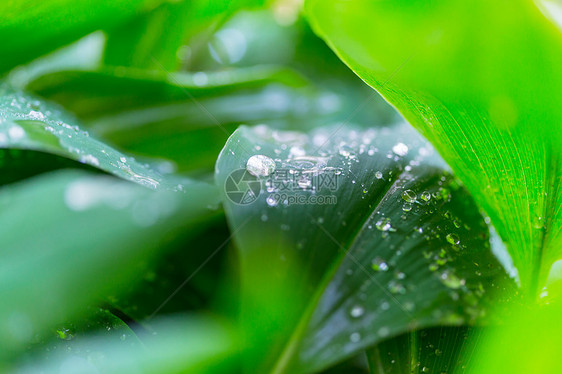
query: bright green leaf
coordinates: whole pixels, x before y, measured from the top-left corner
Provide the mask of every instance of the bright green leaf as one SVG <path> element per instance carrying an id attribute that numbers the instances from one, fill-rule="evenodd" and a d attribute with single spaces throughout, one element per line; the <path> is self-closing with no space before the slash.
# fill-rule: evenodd
<path id="1" fill-rule="evenodd" d="M 562 241 L 560 179 L 562 175 L 560 149 L 562 144 L 560 92 L 562 85 L 562 33 L 539 9 L 536 2 L 530 0 L 502 1 L 370 1 L 308 0 L 307 10 L 316 32 L 324 38 L 346 64 L 401 112 L 407 120 L 432 142 L 489 216 L 512 256 L 519 273 L 524 290 L 533 298 L 543 286 L 551 264 L 561 256 L 560 250 Z"/>
<path id="2" fill-rule="evenodd" d="M 114 26 L 133 16 L 143 10 L 149 9 L 162 2 L 162 0 L 115 0 L 111 1 L 101 0 L 84 1 L 62 0 L 27 0 L 23 1 L 13 0 L 1 1 L 0 8 L 0 39 L 2 43 L 0 51 L 0 74 L 16 66 L 78 39 L 83 36 L 97 30 Z"/>

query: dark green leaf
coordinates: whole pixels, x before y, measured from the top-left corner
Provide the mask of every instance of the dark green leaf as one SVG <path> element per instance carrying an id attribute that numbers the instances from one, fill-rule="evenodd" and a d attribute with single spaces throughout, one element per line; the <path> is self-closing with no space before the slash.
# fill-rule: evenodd
<path id="1" fill-rule="evenodd" d="M 456 327 L 440 327 L 423 330 L 417 330 L 383 342 L 367 352 L 372 374 L 423 374 L 464 373 L 466 368 L 470 366 L 472 356 L 467 348 L 467 341 L 475 340 L 482 334 L 478 328 Z"/>
<path id="2" fill-rule="evenodd" d="M 108 176 L 98 176 L 87 173 L 74 171 L 56 173 L 3 187 L 0 191 L 0 235 L 2 239 L 0 279 L 0 300 L 10 300 L 0 306 L 0 339 L 3 349 L 0 354 L 7 355 L 27 343 L 34 335 L 75 314 L 105 295 L 123 290 L 146 267 L 146 263 L 165 250 L 170 237 L 178 236 L 187 226 L 191 234 L 218 212 L 209 209 L 208 205 L 216 205 L 218 198 L 215 187 L 195 181 L 185 185 L 184 193 L 157 192 Z"/>
<path id="3" fill-rule="evenodd" d="M 490 250 L 488 229 L 469 195 L 443 167 L 443 163 L 423 139 L 405 124 L 397 127 L 362 131 L 344 126 L 318 129 L 309 134 L 272 131 L 264 126 L 238 129 L 226 144 L 216 165 L 216 182 L 224 192 L 225 210 L 240 250 L 242 279 L 243 315 L 247 323 L 264 329 L 269 342 L 265 366 L 274 366 L 274 372 L 294 372 L 315 371 L 329 366 L 383 340 L 411 329 L 446 324 L 474 323 L 489 317 L 489 306 L 496 303 L 497 294 L 507 292 L 512 296 L 515 286 Z M 270 159 L 254 158 L 254 173 L 268 174 L 270 165 L 277 168 L 270 176 L 257 179 L 246 171 L 246 163 L 253 155 L 264 155 Z"/>
<path id="4" fill-rule="evenodd" d="M 117 339 L 105 333 L 94 335 L 77 337 L 80 341 L 73 345 L 73 350 L 61 351 L 50 355 L 49 359 L 22 366 L 12 372 L 29 374 L 36 373 L 89 373 L 93 372 L 108 373 L 197 373 L 195 374 L 215 372 L 232 364 L 230 358 L 236 354 L 236 337 L 231 327 L 223 322 L 208 317 L 190 316 L 162 319 L 156 322 L 154 335 L 141 336 L 142 345 L 133 338 Z"/>
<path id="5" fill-rule="evenodd" d="M 304 122 L 310 127 L 324 122 L 340 109 L 338 96 L 330 93 L 319 92 L 311 87 L 301 87 L 305 82 L 302 77 L 290 70 L 272 67 L 256 67 L 215 73 L 173 74 L 155 73 L 131 69 L 112 70 L 108 69 L 97 72 L 69 71 L 46 75 L 32 82 L 28 87 L 37 93 L 59 102 L 79 115 L 92 132 L 124 149 L 144 156 L 163 157 L 174 161 L 180 171 L 202 168 L 212 169 L 222 145 L 240 123 L 275 122 L 280 127 L 299 127 Z M 202 78 L 208 83 L 200 86 Z"/>
<path id="6" fill-rule="evenodd" d="M 5 86 L 0 86 L 0 147 L 4 148 L 40 151 L 72 159 L 153 189 L 161 188 L 172 190 L 183 190 L 182 182 L 179 178 L 169 177 L 164 177 L 147 166 L 140 163 L 92 137 L 78 126 L 78 121 L 72 116 L 62 111 L 56 106 Z"/>

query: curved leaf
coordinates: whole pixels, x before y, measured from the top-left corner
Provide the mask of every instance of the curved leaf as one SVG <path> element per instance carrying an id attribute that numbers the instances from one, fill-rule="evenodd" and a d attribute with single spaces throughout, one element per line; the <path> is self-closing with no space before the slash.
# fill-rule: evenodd
<path id="1" fill-rule="evenodd" d="M 31 0 L 27 1 L 5 1 L 0 4 L 0 38 L 3 42 L 0 51 L 0 74 L 15 66 L 29 61 L 34 58 L 66 44 L 96 30 L 114 26 L 143 10 L 149 9 L 162 2 L 162 0 L 119 0 L 113 1 L 97 0 L 86 2 L 77 2 L 69 0 L 50 0 L 44 1 Z"/>
<path id="2" fill-rule="evenodd" d="M 80 129 L 77 125 L 78 121 L 55 106 L 5 86 L 0 86 L 0 148 L 20 149 L 40 151 L 65 157 L 86 164 L 114 175 L 140 184 L 153 189 L 161 188 L 178 191 L 184 189 L 180 178 L 164 177 L 155 171 L 90 136 L 87 132 Z"/>
<path id="3" fill-rule="evenodd" d="M 462 327 L 441 327 L 414 331 L 383 342 L 367 352 L 371 373 L 378 374 L 387 374 L 454 373 L 459 374 L 464 373 L 466 368 L 471 366 L 473 357 L 467 348 L 467 342 L 478 338 L 482 332 L 476 328 Z"/>
<path id="4" fill-rule="evenodd" d="M 519 0 L 511 2 L 467 1 L 463 0 L 428 2 L 418 1 L 326 1 L 308 0 L 307 5 L 308 13 L 316 30 L 360 77 L 377 90 L 432 142 L 490 217 L 499 234 L 505 242 L 519 272 L 523 288 L 533 298 L 543 286 L 551 264 L 559 258 L 562 238 L 560 180 L 562 173 L 560 156 L 562 112 L 559 100 L 562 83 L 562 33 L 538 10 L 539 1 Z"/>
<path id="5" fill-rule="evenodd" d="M 236 335 L 232 328 L 223 322 L 209 317 L 189 316 L 185 319 L 180 317 L 160 319 L 155 323 L 156 333 L 146 336 L 139 336 L 142 343 L 135 339 L 128 338 L 120 339 L 105 332 L 77 337 L 78 342 L 71 344 L 72 350 L 60 350 L 46 358 L 38 356 L 34 362 L 18 367 L 13 372 L 22 374 L 71 372 L 72 373 L 89 373 L 93 372 L 110 373 L 199 373 L 220 372 L 216 369 L 227 368 L 236 352 Z"/>
<path id="6" fill-rule="evenodd" d="M 78 115 L 92 132 L 128 151 L 147 156 L 168 158 L 176 163 L 180 171 L 204 168 L 212 169 L 224 142 L 240 123 L 278 122 L 280 127 L 294 127 L 304 121 L 312 125 L 319 123 L 332 116 L 340 109 L 340 101 L 336 95 L 324 92 L 317 92 L 313 87 L 303 86 L 306 80 L 291 70 L 270 66 L 262 66 L 222 72 L 176 73 L 170 74 L 130 69 L 119 69 L 105 68 L 98 71 L 66 71 L 45 75 L 31 82 L 27 88 L 41 95 L 58 102 Z"/>
<path id="7" fill-rule="evenodd" d="M 243 299 L 242 318 L 252 326 L 265 326 L 270 355 L 281 355 L 265 358 L 265 366 L 274 367 L 273 372 L 295 372 L 316 371 L 349 357 L 358 351 L 411 329 L 444 324 L 475 323 L 488 315 L 490 304 L 499 292 L 514 292 L 514 285 L 490 250 L 488 230 L 469 195 L 443 167 L 443 163 L 426 142 L 406 125 L 361 131 L 346 127 L 321 128 L 308 134 L 272 131 L 262 125 L 253 129 L 242 127 L 230 138 L 217 161 L 216 180 L 223 193 L 226 213 L 240 251 Z"/>
<path id="8" fill-rule="evenodd" d="M 230 71 L 189 73 L 181 72 L 170 73 L 160 68 L 155 71 L 121 67 L 105 67 L 95 70 L 67 70 L 54 72 L 40 76 L 27 84 L 26 89 L 57 102 L 83 119 L 94 118 L 120 112 L 126 109 L 143 107 L 188 100 L 192 98 L 198 99 L 215 95 L 231 93 L 237 90 L 263 87 L 267 83 L 276 83 L 297 87 L 302 86 L 307 82 L 304 78 L 290 69 L 273 66 L 258 66 Z"/>
<path id="9" fill-rule="evenodd" d="M 191 182 L 184 188 L 187 195 L 168 192 L 156 192 L 113 177 L 74 171 L 62 171 L 3 187 L 0 191 L 0 234 L 2 241 L 0 252 L 0 299 L 8 301 L 0 304 L 0 341 L 3 348 L 0 356 L 9 355 L 29 342 L 34 335 L 42 333 L 54 324 L 73 316 L 109 293 L 116 293 L 129 287 L 129 283 L 143 270 L 144 264 L 166 249 L 170 235 L 176 235 L 189 227 L 188 234 L 196 233 L 199 225 L 203 225 L 218 213 L 207 207 L 219 203 L 216 188 L 205 183 Z"/>

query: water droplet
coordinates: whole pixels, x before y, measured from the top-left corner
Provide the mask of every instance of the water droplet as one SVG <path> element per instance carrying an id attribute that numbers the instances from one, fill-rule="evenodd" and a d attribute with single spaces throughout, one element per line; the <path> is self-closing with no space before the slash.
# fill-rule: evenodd
<path id="1" fill-rule="evenodd" d="M 16 141 L 21 140 L 24 136 L 25 138 L 25 133 L 24 129 L 19 126 L 15 125 L 12 125 L 8 130 L 8 134 L 10 138 L 12 141 Z"/>
<path id="2" fill-rule="evenodd" d="M 408 212 L 412 210 L 412 204 L 410 203 L 404 203 L 402 209 L 404 212 Z"/>
<path id="3" fill-rule="evenodd" d="M 427 202 L 430 201 L 431 197 L 431 193 L 427 191 L 424 191 L 420 196 L 420 197 L 422 200 Z"/>
<path id="4" fill-rule="evenodd" d="M 386 217 L 384 218 L 382 218 L 378 221 L 377 221 L 375 225 L 378 230 L 383 231 L 390 231 L 392 228 L 390 220 L 390 218 Z"/>
<path id="5" fill-rule="evenodd" d="M 354 343 L 356 343 L 360 341 L 361 340 L 361 336 L 360 333 L 356 332 L 350 334 L 350 341 Z"/>
<path id="6" fill-rule="evenodd" d="M 29 116 L 37 120 L 41 120 L 45 119 L 45 117 L 43 113 L 37 111 L 33 111 L 33 110 L 29 112 Z"/>
<path id="7" fill-rule="evenodd" d="M 383 177 L 383 176 L 382 172 L 378 171 L 375 173 L 375 177 L 378 179 L 382 179 Z"/>
<path id="8" fill-rule="evenodd" d="M 387 327 L 382 327 L 378 329 L 378 335 L 382 337 L 387 337 L 390 333 L 390 329 Z"/>
<path id="9" fill-rule="evenodd" d="M 82 163 L 88 164 L 94 166 L 98 166 L 100 165 L 99 161 L 95 156 L 88 154 L 89 155 L 84 155 L 80 156 L 79 161 Z"/>
<path id="10" fill-rule="evenodd" d="M 465 280 L 458 277 L 454 274 L 450 273 L 446 271 L 441 274 L 440 278 L 443 284 L 448 287 L 453 289 L 457 289 L 464 285 L 465 284 Z"/>
<path id="11" fill-rule="evenodd" d="M 407 203 L 411 203 L 415 202 L 416 198 L 416 196 L 415 192 L 409 189 L 404 191 L 403 190 L 402 197 Z"/>
<path id="12" fill-rule="evenodd" d="M 266 198 L 266 202 L 268 205 L 269 206 L 273 207 L 278 205 L 278 200 L 274 195 L 270 195 Z"/>
<path id="13" fill-rule="evenodd" d="M 344 145 L 340 147 L 339 152 L 340 155 L 346 157 L 354 157 L 355 155 L 355 153 L 351 147 L 346 145 Z"/>
<path id="14" fill-rule="evenodd" d="M 69 329 L 65 328 L 61 328 L 56 330 L 58 337 L 63 340 L 71 340 L 75 337 L 74 336 Z"/>
<path id="15" fill-rule="evenodd" d="M 359 305 L 354 305 L 350 311 L 350 316 L 354 318 L 358 318 L 362 316 L 363 315 L 365 311 L 363 307 Z"/>
<path id="16" fill-rule="evenodd" d="M 535 229 L 542 229 L 544 228 L 544 224 L 541 216 L 536 216 L 534 220 L 533 221 L 533 225 Z"/>
<path id="17" fill-rule="evenodd" d="M 396 155 L 401 156 L 406 156 L 408 152 L 409 149 L 408 146 L 403 143 L 399 143 L 395 145 L 394 145 L 392 149 L 392 150 Z"/>
<path id="18" fill-rule="evenodd" d="M 391 281 L 388 287 L 390 292 L 394 294 L 405 294 L 406 292 L 406 290 L 404 286 L 400 283 L 393 281 Z"/>
<path id="19" fill-rule="evenodd" d="M 275 171 L 275 161 L 269 157 L 262 155 L 254 155 L 249 158 L 246 165 L 246 170 L 251 174 L 255 176 L 267 176 Z"/>
<path id="20" fill-rule="evenodd" d="M 377 271 L 381 271 L 385 272 L 388 271 L 389 267 L 388 265 L 383 259 L 379 258 L 375 258 L 372 262 L 372 266 L 373 270 Z"/>
<path id="21" fill-rule="evenodd" d="M 195 72 L 197 73 L 193 74 L 193 83 L 197 86 L 203 86 L 207 84 L 208 82 L 208 77 L 206 73 L 202 72 Z"/>
<path id="22" fill-rule="evenodd" d="M 457 245 L 460 243 L 460 240 L 458 235 L 454 233 L 450 233 L 446 235 L 446 239 L 450 244 Z"/>

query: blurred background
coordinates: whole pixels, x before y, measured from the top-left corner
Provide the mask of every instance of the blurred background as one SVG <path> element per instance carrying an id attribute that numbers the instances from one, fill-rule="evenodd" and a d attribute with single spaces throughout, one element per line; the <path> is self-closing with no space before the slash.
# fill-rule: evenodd
<path id="1" fill-rule="evenodd" d="M 74 373 L 79 372 L 238 372 L 241 347 L 232 322 L 238 312 L 238 265 L 222 210 L 206 185 L 189 185 L 199 192 L 199 205 L 145 192 L 106 177 L 87 184 L 77 183 L 103 170 L 131 180 L 131 171 L 121 164 L 128 162 L 146 165 L 162 175 L 178 175 L 202 182 L 212 182 L 215 162 L 229 135 L 241 124 L 265 124 L 278 129 L 306 131 L 318 126 L 346 123 L 368 128 L 400 121 L 399 116 L 377 93 L 356 77 L 312 31 L 303 16 L 303 0 L 176 1 L 119 1 L 80 2 L 62 1 L 33 2 L 17 1 L 2 4 L 0 71 L 3 75 L 1 124 L 8 126 L 10 116 L 19 120 L 31 143 L 18 143 L 18 127 L 5 127 L 0 152 L 3 236 L 6 243 L 1 275 L 0 369 L 5 371 Z M 45 117 L 79 126 L 85 137 L 95 138 L 116 151 L 116 162 L 100 166 L 96 157 L 80 154 L 82 147 L 92 150 L 98 146 L 72 139 L 63 150 L 23 125 Z M 119 199 L 131 199 L 132 217 L 103 207 L 83 212 L 85 195 L 117 205 Z M 146 216 L 165 204 L 194 213 L 192 215 L 174 213 L 157 226 Z M 355 358 L 328 372 L 367 372 L 367 362 Z M 107 190 L 119 192 L 116 198 L 107 198 Z M 69 182 L 78 194 L 68 196 Z"/>

